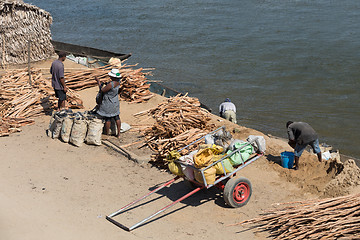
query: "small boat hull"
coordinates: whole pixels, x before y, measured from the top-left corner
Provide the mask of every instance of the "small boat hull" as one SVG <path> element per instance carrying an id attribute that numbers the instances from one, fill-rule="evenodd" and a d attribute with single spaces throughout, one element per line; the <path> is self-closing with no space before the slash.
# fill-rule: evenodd
<path id="1" fill-rule="evenodd" d="M 51 42 L 53 45 L 56 52 L 64 51 L 68 53 L 72 53 L 75 56 L 90 57 L 101 60 L 105 62 L 108 62 L 110 58 L 114 57 L 115 58 L 119 58 L 120 60 L 124 60 L 130 57 L 132 55 L 130 54 L 126 54 L 116 53 L 104 50 L 83 46 L 76 45 L 57 41 L 51 40 Z"/>

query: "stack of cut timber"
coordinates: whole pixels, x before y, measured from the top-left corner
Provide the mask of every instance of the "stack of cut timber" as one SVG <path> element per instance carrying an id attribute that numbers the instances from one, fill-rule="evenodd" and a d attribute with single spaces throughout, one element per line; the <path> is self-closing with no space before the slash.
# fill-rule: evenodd
<path id="1" fill-rule="evenodd" d="M 41 115 L 50 110 L 52 107 L 57 105 L 57 99 L 56 97 L 50 81 L 43 78 L 41 70 L 37 69 L 31 69 L 32 82 L 30 86 L 28 73 L 26 69 L 19 69 L 17 70 L 9 70 L 0 80 L 0 119 L 1 123 L 0 136 L 5 136 L 14 131 L 19 131 L 19 127 L 22 126 L 33 123 L 35 121 L 31 118 Z M 72 91 L 67 92 L 68 100 L 68 106 L 71 108 L 82 108 L 82 101 L 77 94 Z"/>
<path id="2" fill-rule="evenodd" d="M 142 68 L 136 69 L 130 68 L 137 65 L 125 65 L 119 66 L 108 65 L 103 67 L 97 68 L 88 69 L 65 74 L 65 78 L 67 86 L 72 89 L 77 91 L 98 85 L 95 79 L 96 76 L 101 82 L 109 82 L 110 80 L 108 74 L 112 68 L 118 68 L 122 76 L 122 80 L 120 86 L 120 98 L 125 101 L 137 103 L 146 101 L 150 99 L 153 95 L 149 90 L 150 86 L 147 82 L 146 75 L 151 74 L 148 72 L 144 73 Z"/>
<path id="3" fill-rule="evenodd" d="M 20 118 L 11 118 L 13 119 L 5 118 L 1 118 L 0 116 L 0 137 L 7 136 L 12 133 L 21 131 L 20 127 L 22 126 L 29 125 L 34 123 L 34 120 L 32 119 Z"/>
<path id="4" fill-rule="evenodd" d="M 178 96 L 169 98 L 167 102 L 160 103 L 156 108 L 140 113 L 143 114 L 147 113 L 155 118 L 156 122 L 153 126 L 147 128 L 141 131 L 145 137 L 147 145 L 156 152 L 152 157 L 152 161 L 154 161 L 156 165 L 161 166 L 165 164 L 164 159 L 169 151 L 178 150 L 199 138 L 205 135 L 215 127 L 212 125 L 208 124 L 210 118 L 209 113 L 204 109 L 200 108 L 200 103 L 198 99 L 185 96 Z M 195 144 L 190 150 L 198 146 Z"/>
<path id="5" fill-rule="evenodd" d="M 272 237 L 276 239 L 360 239 L 360 194 L 351 195 L 320 200 L 304 201 L 289 203 L 291 205 L 280 209 L 273 209 L 263 213 L 261 217 L 241 222 L 235 225 L 246 224 L 256 224 L 259 231 L 269 231 Z"/>

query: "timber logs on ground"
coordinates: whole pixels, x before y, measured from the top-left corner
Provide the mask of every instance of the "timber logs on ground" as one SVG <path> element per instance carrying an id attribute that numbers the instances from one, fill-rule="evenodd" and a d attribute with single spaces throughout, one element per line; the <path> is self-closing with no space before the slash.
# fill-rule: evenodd
<path id="1" fill-rule="evenodd" d="M 97 68 L 92 68 L 84 70 L 68 73 L 65 74 L 66 83 L 69 88 L 79 91 L 87 88 L 96 86 L 97 82 L 95 81 L 95 77 L 98 77 L 101 82 L 109 82 L 110 80 L 108 73 L 114 67 L 118 68 L 122 76 L 120 87 L 120 99 L 129 102 L 138 103 L 146 101 L 153 97 L 153 93 L 149 91 L 150 85 L 147 81 L 146 75 L 151 74 L 148 72 L 143 72 L 143 68 L 136 69 L 130 68 L 137 65 L 125 65 L 119 66 L 108 65 L 103 67 Z"/>
<path id="2" fill-rule="evenodd" d="M 142 130 L 146 140 L 146 144 L 157 153 L 152 155 L 152 161 L 157 165 L 161 167 L 165 166 L 164 158 L 169 151 L 178 150 L 183 147 L 203 136 L 214 129 L 214 125 L 209 124 L 210 119 L 208 110 L 200 108 L 200 103 L 197 98 L 193 98 L 185 96 L 178 96 L 169 98 L 166 102 L 160 103 L 157 107 L 141 113 L 137 115 L 148 114 L 156 119 L 156 123 L 152 126 Z M 190 150 L 198 146 L 194 145 Z"/>
<path id="3" fill-rule="evenodd" d="M 241 222 L 235 225 L 251 224 L 255 224 L 254 228 L 258 228 L 261 231 L 269 231 L 272 237 L 276 239 L 335 239 L 360 239 L 360 194 L 344 196 L 339 197 L 319 200 L 292 202 L 294 203 L 287 203 L 285 207 L 269 210 L 263 213 L 261 217 Z"/>
<path id="4" fill-rule="evenodd" d="M 53 107 L 57 105 L 57 99 L 51 84 L 51 80 L 46 80 L 43 76 L 40 70 L 31 69 L 32 80 L 30 85 L 28 72 L 24 69 L 18 70 L 9 70 L 0 80 L 0 119 L 1 125 L 0 132 L 0 136 L 6 136 L 13 132 L 20 131 L 19 127 L 34 123 L 33 117 L 45 114 L 46 112 L 51 111 Z M 82 101 L 77 93 L 69 89 L 67 96 L 68 107 L 73 108 L 83 108 Z"/>

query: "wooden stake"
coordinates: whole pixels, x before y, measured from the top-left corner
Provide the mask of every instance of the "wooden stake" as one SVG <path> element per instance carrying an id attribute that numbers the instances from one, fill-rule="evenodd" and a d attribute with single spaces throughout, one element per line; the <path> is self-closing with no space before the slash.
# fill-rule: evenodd
<path id="1" fill-rule="evenodd" d="M 5 50 L 5 31 L 2 29 L 1 33 L 2 37 L 2 68 L 4 69 L 6 68 L 6 64 L 5 57 L 6 57 Z"/>
<path id="2" fill-rule="evenodd" d="M 30 63 L 30 59 L 31 43 L 29 39 L 28 44 L 28 68 L 29 82 L 30 86 L 32 86 L 31 75 Z"/>

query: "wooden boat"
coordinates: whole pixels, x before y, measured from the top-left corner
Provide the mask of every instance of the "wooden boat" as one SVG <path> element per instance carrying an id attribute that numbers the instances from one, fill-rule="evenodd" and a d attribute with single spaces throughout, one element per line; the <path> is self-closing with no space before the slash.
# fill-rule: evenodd
<path id="1" fill-rule="evenodd" d="M 76 45 L 57 41 L 51 40 L 51 42 L 53 45 L 56 52 L 64 51 L 68 53 L 72 53 L 75 56 L 88 57 L 92 57 L 92 58 L 101 60 L 105 62 L 108 62 L 111 57 L 119 58 L 121 60 L 127 59 L 132 55 L 130 54 L 126 54 L 116 53 L 104 50 L 83 46 Z"/>

